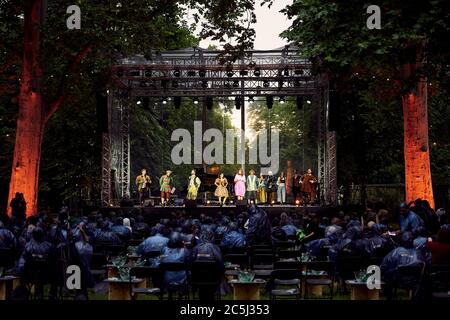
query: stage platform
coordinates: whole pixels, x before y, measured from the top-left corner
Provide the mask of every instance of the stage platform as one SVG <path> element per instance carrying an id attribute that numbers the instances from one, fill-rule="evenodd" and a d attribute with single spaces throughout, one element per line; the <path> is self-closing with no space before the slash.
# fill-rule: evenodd
<path id="1" fill-rule="evenodd" d="M 149 207 L 138 206 L 130 207 L 111 207 L 101 208 L 100 213 L 107 214 L 114 211 L 116 215 L 129 216 L 132 211 L 135 214 L 141 214 L 147 222 L 153 222 L 164 218 L 168 218 L 173 215 L 184 215 L 185 217 L 196 218 L 203 214 L 208 216 L 215 217 L 220 214 L 233 217 L 247 210 L 247 206 L 243 206 L 229 205 L 220 207 L 215 205 L 199 205 L 195 206 L 175 206 L 163 207 L 159 206 Z M 285 212 L 289 214 L 295 213 L 300 214 L 304 214 L 307 212 L 313 212 L 321 216 L 328 216 L 337 212 L 335 207 L 313 206 L 279 205 L 259 205 L 259 207 L 266 211 L 271 219 Z"/>

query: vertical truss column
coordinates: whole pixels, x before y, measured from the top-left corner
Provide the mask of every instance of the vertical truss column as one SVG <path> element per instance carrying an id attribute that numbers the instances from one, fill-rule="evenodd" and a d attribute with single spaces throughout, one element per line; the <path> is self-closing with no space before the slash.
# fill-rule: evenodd
<path id="1" fill-rule="evenodd" d="M 121 136 L 121 156 L 120 175 L 119 173 L 120 181 L 120 188 L 119 193 L 122 198 L 126 197 L 130 197 L 130 126 L 129 128 L 130 121 L 129 117 L 130 111 L 130 103 L 129 99 L 121 100 L 121 126 L 120 130 Z"/>
<path id="2" fill-rule="evenodd" d="M 327 143 L 326 139 L 327 123 L 326 119 L 327 119 L 326 111 L 327 109 L 327 101 L 326 96 L 327 92 L 326 88 L 321 87 L 318 91 L 317 100 L 317 104 L 319 108 L 318 115 L 318 177 L 320 189 L 319 195 L 320 199 L 320 204 L 324 206 L 327 202 L 328 190 L 328 183 L 326 165 L 326 147 Z"/>
<path id="3" fill-rule="evenodd" d="M 103 133 L 102 136 L 102 173 L 101 196 L 101 206 L 104 207 L 110 206 L 111 202 L 111 164 L 110 141 L 110 137 L 109 133 Z"/>
<path id="4" fill-rule="evenodd" d="M 337 147 L 336 132 L 328 132 L 327 143 L 327 161 L 328 183 L 328 197 L 327 202 L 332 205 L 337 205 L 338 198 L 337 181 Z"/>

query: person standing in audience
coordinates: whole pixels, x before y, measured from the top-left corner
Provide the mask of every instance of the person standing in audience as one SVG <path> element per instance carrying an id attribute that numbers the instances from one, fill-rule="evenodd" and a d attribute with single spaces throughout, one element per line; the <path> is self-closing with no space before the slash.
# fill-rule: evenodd
<path id="1" fill-rule="evenodd" d="M 248 245 L 266 244 L 271 244 L 272 240 L 271 233 L 272 235 L 272 228 L 267 213 L 256 205 L 251 203 L 248 208 L 249 218 L 247 225 L 246 237 L 246 241 Z"/>

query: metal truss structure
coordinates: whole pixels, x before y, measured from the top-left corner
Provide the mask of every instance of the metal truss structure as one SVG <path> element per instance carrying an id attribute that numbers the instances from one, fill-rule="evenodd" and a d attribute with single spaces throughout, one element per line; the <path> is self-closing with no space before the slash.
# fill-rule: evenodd
<path id="1" fill-rule="evenodd" d="M 130 195 L 130 146 L 129 115 L 130 103 L 138 98 L 149 97 L 158 97 L 162 99 L 176 97 L 210 97 L 214 98 L 229 97 L 239 97 L 243 103 L 244 98 L 268 97 L 311 96 L 320 110 L 319 128 L 318 157 L 322 204 L 334 204 L 336 197 L 335 135 L 328 131 L 328 83 L 326 79 L 312 74 L 310 61 L 299 57 L 298 49 L 287 46 L 283 49 L 266 51 L 246 51 L 241 58 L 233 62 L 227 62 L 227 55 L 221 51 L 213 51 L 196 48 L 163 52 L 154 56 L 149 60 L 141 56 L 121 60 L 112 69 L 111 79 L 115 88 L 110 90 L 108 102 L 109 124 L 109 132 L 103 140 L 103 165 L 102 202 L 104 206 L 116 205 L 116 200 Z"/>

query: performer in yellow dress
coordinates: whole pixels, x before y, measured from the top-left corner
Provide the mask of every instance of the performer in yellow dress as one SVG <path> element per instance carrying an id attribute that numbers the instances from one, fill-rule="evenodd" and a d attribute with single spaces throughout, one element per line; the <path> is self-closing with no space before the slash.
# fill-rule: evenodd
<path id="1" fill-rule="evenodd" d="M 188 190 L 187 199 L 190 200 L 196 200 L 198 192 L 201 182 L 199 178 L 199 177 L 196 176 L 196 171 L 194 170 L 192 170 L 189 179 Z"/>
<path id="2" fill-rule="evenodd" d="M 263 204 L 267 202 L 267 185 L 266 180 L 261 172 L 259 179 L 258 180 L 258 203 Z"/>
<path id="3" fill-rule="evenodd" d="M 220 173 L 219 177 L 215 180 L 215 184 L 217 188 L 216 187 L 215 193 L 215 197 L 216 195 L 219 199 L 220 205 L 225 205 L 226 199 L 227 199 L 229 195 L 227 187 L 228 186 L 228 182 L 223 173 Z M 222 199 L 223 197 L 223 201 L 222 203 Z"/>

